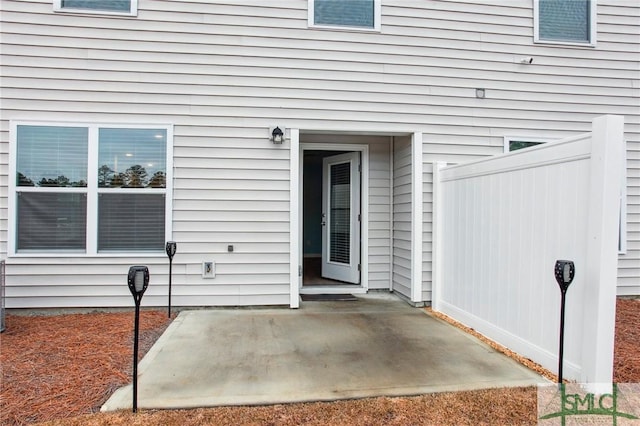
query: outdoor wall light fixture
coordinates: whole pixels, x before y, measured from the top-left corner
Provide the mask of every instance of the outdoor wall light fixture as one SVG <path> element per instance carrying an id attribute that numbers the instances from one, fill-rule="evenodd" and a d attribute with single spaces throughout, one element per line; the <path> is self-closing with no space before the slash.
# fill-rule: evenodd
<path id="1" fill-rule="evenodd" d="M 171 316 L 171 298 L 172 276 L 172 260 L 175 254 L 177 249 L 177 245 L 175 241 L 170 241 L 166 243 L 166 252 L 169 259 L 169 273 L 168 296 L 168 318 L 172 317 Z"/>
<path id="2" fill-rule="evenodd" d="M 475 90 L 476 98 L 483 99 L 485 98 L 485 89 L 483 88 L 476 88 Z"/>
<path id="3" fill-rule="evenodd" d="M 283 130 L 276 126 L 271 132 L 271 141 L 275 144 L 282 144 L 284 140 L 285 139 Z"/>
<path id="4" fill-rule="evenodd" d="M 134 339 L 133 360 L 133 413 L 137 412 L 137 375 L 138 353 L 139 327 L 139 316 L 141 299 L 148 286 L 149 280 L 149 269 L 145 266 L 131 266 L 128 273 L 128 286 L 134 299 L 135 305 Z"/>
<path id="5" fill-rule="evenodd" d="M 563 377 L 563 360 L 564 338 L 565 297 L 570 284 L 573 280 L 575 275 L 575 266 L 573 261 L 565 260 L 557 260 L 554 269 L 555 278 L 561 290 L 561 303 L 560 326 L 559 358 L 558 377 L 558 382 L 562 387 Z"/>

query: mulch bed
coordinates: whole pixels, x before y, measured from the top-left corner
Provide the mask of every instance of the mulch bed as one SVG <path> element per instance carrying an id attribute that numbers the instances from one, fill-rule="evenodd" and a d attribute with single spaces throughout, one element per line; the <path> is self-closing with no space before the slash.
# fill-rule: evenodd
<path id="1" fill-rule="evenodd" d="M 616 322 L 616 336 L 614 352 L 614 382 L 619 383 L 640 383 L 640 299 L 618 299 L 617 303 Z"/>
<path id="2" fill-rule="evenodd" d="M 2 367 L 0 402 L 0 425 L 23 424 L 96 412 L 114 391 L 130 382 L 132 370 L 134 312 L 106 313 L 97 313 L 42 316 L 28 316 L 6 315 L 6 331 L 0 335 L 0 363 Z M 139 357 L 144 355 L 170 323 L 166 312 L 142 310 L 140 316 Z"/>
<path id="3" fill-rule="evenodd" d="M 7 316 L 7 330 L 0 335 L 0 362 L 2 369 L 0 395 L 0 425 L 21 425 L 42 422 L 52 425 L 153 425 L 250 424 L 305 425 L 440 424 L 472 425 L 489 424 L 536 424 L 536 388 L 532 387 L 435 394 L 402 398 L 373 398 L 325 403 L 312 403 L 249 407 L 224 407 L 189 410 L 141 410 L 136 414 L 126 411 L 111 413 L 96 413 L 114 390 L 130 382 L 132 362 L 133 312 L 39 316 Z M 640 300 L 619 299 L 617 306 L 616 344 L 614 366 L 614 381 L 621 383 L 640 383 Z M 165 311 L 143 311 L 141 315 L 140 356 L 145 353 L 170 323 Z"/>

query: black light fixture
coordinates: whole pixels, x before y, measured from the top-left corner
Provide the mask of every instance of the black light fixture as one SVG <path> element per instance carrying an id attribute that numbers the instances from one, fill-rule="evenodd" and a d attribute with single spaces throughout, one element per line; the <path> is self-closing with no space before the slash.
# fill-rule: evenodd
<path id="1" fill-rule="evenodd" d="M 133 361 L 133 413 L 137 412 L 137 375 L 138 353 L 139 327 L 139 316 L 141 299 L 148 286 L 149 280 L 149 269 L 145 266 L 130 266 L 128 274 L 128 286 L 134 299 L 135 307 L 134 338 Z"/>
<path id="2" fill-rule="evenodd" d="M 283 130 L 278 127 L 276 127 L 272 130 L 271 135 L 271 139 L 274 144 L 282 144 L 284 140 L 284 134 Z"/>
<path id="3" fill-rule="evenodd" d="M 565 306 L 565 297 L 569 286 L 573 280 L 575 275 L 575 266 L 573 261 L 567 260 L 557 260 L 555 264 L 554 271 L 555 277 L 561 291 L 561 303 L 560 326 L 559 358 L 558 377 L 558 382 L 562 387 L 563 377 L 563 362 L 564 340 L 564 328 Z"/>
<path id="4" fill-rule="evenodd" d="M 166 252 L 169 259 L 169 274 L 168 297 L 168 318 L 172 317 L 171 316 L 171 303 L 172 271 L 172 260 L 175 254 L 177 249 L 177 245 L 175 241 L 170 241 L 166 243 Z"/>

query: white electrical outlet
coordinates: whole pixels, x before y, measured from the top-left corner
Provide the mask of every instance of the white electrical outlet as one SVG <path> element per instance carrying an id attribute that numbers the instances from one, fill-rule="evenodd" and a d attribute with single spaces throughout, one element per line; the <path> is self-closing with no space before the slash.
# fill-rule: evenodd
<path id="1" fill-rule="evenodd" d="M 213 261 L 203 261 L 202 266 L 202 277 L 205 278 L 215 278 L 215 262 Z"/>

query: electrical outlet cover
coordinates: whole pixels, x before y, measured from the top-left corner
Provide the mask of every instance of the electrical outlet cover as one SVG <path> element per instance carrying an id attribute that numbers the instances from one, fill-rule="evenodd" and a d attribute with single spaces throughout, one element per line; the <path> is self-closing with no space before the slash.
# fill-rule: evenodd
<path id="1" fill-rule="evenodd" d="M 204 261 L 202 264 L 202 274 L 203 278 L 215 278 L 215 262 L 211 261 Z"/>

